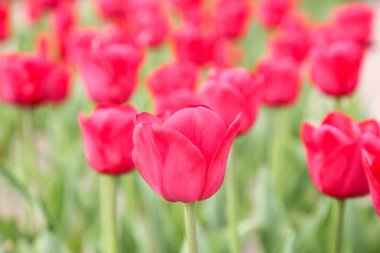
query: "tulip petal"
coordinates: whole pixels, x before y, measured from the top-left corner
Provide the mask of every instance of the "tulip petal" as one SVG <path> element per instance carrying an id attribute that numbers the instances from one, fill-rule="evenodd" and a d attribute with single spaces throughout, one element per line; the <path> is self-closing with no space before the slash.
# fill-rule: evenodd
<path id="1" fill-rule="evenodd" d="M 177 111 L 166 120 L 162 125 L 176 130 L 188 139 L 196 146 L 197 146 L 205 158 L 207 165 L 211 162 L 212 157 L 226 132 L 226 128 L 222 119 L 214 112 L 208 108 L 201 106 L 196 106 L 198 107 L 187 108 Z"/>
<path id="2" fill-rule="evenodd" d="M 336 150 L 343 145 L 347 144 L 350 141 L 344 133 L 338 129 L 332 126 L 328 125 L 322 125 L 320 128 L 316 129 L 314 138 L 316 139 L 319 144 L 319 145 L 323 152 L 327 155 Z"/>
<path id="3" fill-rule="evenodd" d="M 214 155 L 207 172 L 207 175 L 205 181 L 205 185 L 203 193 L 200 200 L 204 200 L 209 198 L 216 193 L 223 183 L 229 154 L 232 144 L 239 130 L 240 126 L 240 120 L 241 116 L 239 114 L 234 121 L 233 121 Z"/>
<path id="4" fill-rule="evenodd" d="M 380 136 L 380 131 L 378 122 L 375 120 L 364 120 L 366 121 L 362 121 L 359 125 L 362 131 L 362 132 L 367 133 L 371 133 L 378 137 Z"/>
<path id="5" fill-rule="evenodd" d="M 359 128 L 357 123 L 353 120 L 341 112 L 339 111 L 334 111 L 330 113 L 329 113 L 325 119 L 323 120 L 322 125 L 331 125 L 341 130 L 348 136 L 351 138 L 356 138 L 360 133 L 360 128 Z"/>
<path id="6" fill-rule="evenodd" d="M 172 202 L 177 201 L 188 203 L 197 201 L 202 192 L 206 173 L 206 163 L 202 154 L 196 146 L 180 133 L 172 129 L 153 123 L 145 123 L 136 125 L 134 133 L 134 141 L 135 147 L 133 151 L 133 158 L 137 168 L 144 179 L 152 188 L 168 201 Z"/>
<path id="7" fill-rule="evenodd" d="M 364 152 L 363 151 L 362 157 L 363 165 L 368 181 L 371 195 L 374 207 L 379 217 L 380 215 L 380 154 L 379 154 L 374 158 L 372 162 L 371 161 L 372 159 L 370 158 L 368 153 Z"/>

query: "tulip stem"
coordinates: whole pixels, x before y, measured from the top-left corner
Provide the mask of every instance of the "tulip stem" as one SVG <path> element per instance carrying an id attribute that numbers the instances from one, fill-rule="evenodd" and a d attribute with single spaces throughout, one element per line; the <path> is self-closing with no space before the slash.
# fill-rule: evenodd
<path id="1" fill-rule="evenodd" d="M 119 253 L 119 248 L 117 236 L 116 215 L 116 190 L 117 178 L 110 176 L 106 176 L 102 175 L 100 178 L 100 201 L 101 223 L 101 229 L 103 241 L 103 248 L 102 252 L 109 253 Z"/>
<path id="2" fill-rule="evenodd" d="M 235 152 L 236 144 L 233 144 L 230 155 L 229 159 L 229 163 L 227 179 L 227 207 L 228 217 L 229 233 L 229 237 L 230 253 L 240 253 L 240 245 L 238 232 L 237 225 L 237 214 L 236 191 L 236 175 Z"/>
<path id="3" fill-rule="evenodd" d="M 185 215 L 186 234 L 188 246 L 188 253 L 198 253 L 197 235 L 196 232 L 196 222 L 195 207 L 195 203 L 184 203 Z"/>
<path id="4" fill-rule="evenodd" d="M 343 200 L 339 200 L 338 203 L 338 213 L 336 225 L 336 235 L 334 251 L 332 252 L 337 253 L 341 253 L 342 251 L 343 232 L 344 221 L 345 207 L 345 201 Z"/>

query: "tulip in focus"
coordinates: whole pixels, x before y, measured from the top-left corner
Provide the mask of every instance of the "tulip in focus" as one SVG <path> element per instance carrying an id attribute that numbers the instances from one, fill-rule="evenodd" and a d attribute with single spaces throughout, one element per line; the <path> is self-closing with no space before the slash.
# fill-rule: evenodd
<path id="1" fill-rule="evenodd" d="M 362 47 L 356 43 L 351 41 L 337 41 L 332 43 L 316 46 L 311 54 L 310 64 L 311 78 L 315 85 L 324 93 L 329 96 L 340 97 L 350 95 L 354 92 L 358 84 L 359 80 L 362 63 L 363 61 L 364 51 Z"/>
<path id="2" fill-rule="evenodd" d="M 98 103 L 105 102 L 120 104 L 125 102 L 129 99 L 137 84 L 138 71 L 143 58 L 142 51 L 132 44 L 120 42 L 112 37 L 108 38 L 100 36 L 92 40 L 90 47 L 81 51 L 77 65 L 85 86 L 88 96 L 94 101 Z"/>
<path id="3" fill-rule="evenodd" d="M 121 106 L 110 106 L 100 105 L 87 117 L 81 114 L 79 117 L 79 122 L 83 138 L 85 153 L 88 162 L 94 170 L 100 173 L 115 176 L 130 172 L 134 167 L 132 159 L 132 154 L 133 144 L 132 137 L 134 126 L 134 120 L 136 113 L 136 109 L 129 105 Z"/>
<path id="4" fill-rule="evenodd" d="M 249 130 L 255 122 L 258 115 L 261 101 L 262 87 L 258 84 L 256 80 L 249 71 L 243 68 L 233 68 L 229 69 L 212 69 L 200 93 L 201 98 L 204 105 L 208 106 L 220 115 L 227 125 L 231 124 L 235 119 L 237 115 L 241 114 L 241 122 L 239 132 L 239 134 L 243 134 Z"/>
<path id="5" fill-rule="evenodd" d="M 134 144 L 133 159 L 140 174 L 150 187 L 168 201 L 190 203 L 207 199 L 216 193 L 223 183 L 228 155 L 233 141 L 238 131 L 240 121 L 238 117 L 227 127 L 220 116 L 209 108 L 196 106 L 154 116 L 144 113 L 137 116 L 137 123 L 133 135 Z"/>
<path id="6" fill-rule="evenodd" d="M 302 83 L 300 72 L 300 67 L 292 58 L 286 57 L 274 57 L 261 60 L 256 67 L 255 74 L 257 78 L 262 85 L 263 92 L 262 99 L 264 104 L 268 106 L 272 106 L 276 107 L 281 106 L 288 106 L 295 103 L 299 95 Z"/>
<path id="7" fill-rule="evenodd" d="M 69 89 L 70 75 L 61 65 L 45 58 L 45 56 L 38 54 L 22 55 L 24 54 L 9 54 L 0 57 L 0 73 L 1 77 L 0 82 L 0 98 L 7 103 L 23 106 L 36 106 L 45 103 L 59 103 L 66 99 Z"/>
<path id="8" fill-rule="evenodd" d="M 366 151 L 373 157 L 380 149 L 380 145 L 379 124 L 374 120 L 368 120 L 358 123 L 348 117 L 340 112 L 335 111 L 328 114 L 319 127 L 315 127 L 307 123 L 304 123 L 301 130 L 302 139 L 307 152 L 308 167 L 312 180 L 320 192 L 337 199 L 343 199 L 367 195 L 369 192 L 368 184 L 362 162 L 362 152 Z"/>

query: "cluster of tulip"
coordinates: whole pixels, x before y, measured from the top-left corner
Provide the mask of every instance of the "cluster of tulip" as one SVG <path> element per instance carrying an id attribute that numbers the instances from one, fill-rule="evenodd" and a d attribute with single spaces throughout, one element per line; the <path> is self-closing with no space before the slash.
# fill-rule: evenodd
<path id="1" fill-rule="evenodd" d="M 307 75 L 317 89 L 337 102 L 353 94 L 358 86 L 363 60 L 372 43 L 373 8 L 364 4 L 346 4 L 338 7 L 328 21 L 321 25 L 311 21 L 299 10 L 297 0 L 261 0 L 254 4 L 245 0 L 168 0 L 163 3 L 159 0 L 97 0 L 94 5 L 105 28 L 81 28 L 77 11 L 78 0 L 27 0 L 26 5 L 29 19 L 36 24 L 47 17 L 51 33 L 39 33 L 34 52 L 3 53 L 0 57 L 0 98 L 5 103 L 27 108 L 49 103 L 58 104 L 64 101 L 70 93 L 74 70 L 78 71 L 88 98 L 97 105 L 89 116 L 79 114 L 79 125 L 81 130 L 86 158 L 91 167 L 100 174 L 100 189 L 104 238 L 103 252 L 119 253 L 115 202 L 117 178 L 136 169 L 147 184 L 168 202 L 183 202 L 185 207 L 188 253 L 198 252 L 194 203 L 208 199 L 220 189 L 226 175 L 228 212 L 230 252 L 235 253 L 241 252 L 236 217 L 237 196 L 234 164 L 226 171 L 228 156 L 233 161 L 234 137 L 247 135 L 257 120 L 260 109 L 264 105 L 275 111 L 296 104 L 302 90 L 303 75 Z M 337 109 L 328 114 L 318 128 L 304 122 L 301 128 L 301 135 L 307 154 L 307 161 L 311 179 L 321 193 L 340 200 L 340 212 L 343 216 L 344 199 L 371 194 L 375 208 L 380 216 L 380 125 L 373 119 L 357 122 Z M 172 44 L 173 59 L 150 71 L 145 80 L 153 103 L 153 111 L 139 113 L 130 100 L 135 93 L 141 68 L 148 52 L 165 46 L 168 41 Z M 244 53 L 241 44 L 248 32 L 249 23 L 255 15 L 269 37 L 267 52 L 250 68 L 240 67 Z M 0 39 L 5 41 L 12 36 L 10 9 L 14 2 L 0 1 Z M 341 230 L 338 230 L 337 253 L 341 252 Z"/>

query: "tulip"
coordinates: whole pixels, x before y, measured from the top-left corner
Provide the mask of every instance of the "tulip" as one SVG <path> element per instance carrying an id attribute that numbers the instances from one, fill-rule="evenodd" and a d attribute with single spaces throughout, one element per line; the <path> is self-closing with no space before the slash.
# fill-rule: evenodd
<path id="1" fill-rule="evenodd" d="M 234 39 L 239 38 L 243 36 L 246 30 L 248 22 L 249 14 L 249 5 L 246 0 L 221 0 L 218 4 L 216 9 L 215 18 L 215 26 L 219 33 L 227 38 Z"/>
<path id="2" fill-rule="evenodd" d="M 176 55 L 178 60 L 186 62 L 189 61 L 195 63 L 199 65 L 204 65 L 212 63 L 218 66 L 223 66 L 228 65 L 229 55 L 229 49 L 226 44 L 227 42 L 224 38 L 217 35 L 213 32 L 207 32 L 203 30 L 198 26 L 193 24 L 187 24 L 177 31 L 174 37 L 174 46 Z"/>
<path id="3" fill-rule="evenodd" d="M 68 72 L 63 67 L 57 63 L 49 60 L 43 56 L 38 54 L 23 55 L 21 54 L 11 54 L 9 55 L 4 55 L 0 57 L 0 73 L 2 77 L 0 80 L 0 96 L 2 100 L 8 103 L 23 106 L 36 106 L 45 103 L 57 103 L 61 102 L 66 98 L 68 94 L 70 77 Z"/>
<path id="4" fill-rule="evenodd" d="M 304 123 L 301 130 L 302 139 L 307 152 L 307 158 L 309 171 L 313 182 L 321 193 L 339 199 L 343 199 L 367 195 L 369 191 L 367 181 L 363 167 L 362 160 L 362 151 L 366 151 L 373 156 L 379 151 L 380 145 L 379 124 L 374 120 L 368 120 L 358 123 L 348 117 L 340 112 L 334 111 L 327 115 L 320 127 L 314 127 L 307 123 Z"/>
<path id="5" fill-rule="evenodd" d="M 132 159 L 132 150 L 133 148 L 132 135 L 134 127 L 134 118 L 136 114 L 136 110 L 131 106 L 109 106 L 100 105 L 96 109 L 90 116 L 86 117 L 80 113 L 79 122 L 82 133 L 86 157 L 88 162 L 95 171 L 102 174 L 106 174 L 116 176 L 127 173 L 133 170 L 134 166 Z"/>
<path id="6" fill-rule="evenodd" d="M 9 32 L 9 5 L 10 4 L 1 2 L 0 5 L 0 41 L 2 41 L 9 37 Z"/>
<path id="7" fill-rule="evenodd" d="M 305 23 L 301 18 L 295 17 L 288 17 L 282 24 L 279 31 L 272 40 L 270 44 L 272 54 L 276 57 L 290 57 L 294 59 L 297 63 L 301 63 L 305 60 L 308 55 L 311 44 L 310 38 L 310 34 L 309 29 Z"/>
<path id="8" fill-rule="evenodd" d="M 260 4 L 258 9 L 258 13 L 260 21 L 265 27 L 270 28 L 274 28 L 278 26 L 290 13 L 293 8 L 295 7 L 296 1 L 294 0 L 260 0 Z"/>
<path id="9" fill-rule="evenodd" d="M 134 147 L 132 156 L 139 172 L 148 185 L 165 199 L 171 202 L 191 203 L 208 199 L 217 192 L 223 182 L 226 168 L 226 164 L 230 148 L 239 128 L 239 119 L 237 119 L 227 128 L 221 117 L 210 109 L 200 106 L 195 106 L 168 113 L 162 114 L 156 117 L 145 113 L 137 116 L 137 124 L 133 133 Z"/>
<path id="10" fill-rule="evenodd" d="M 355 41 L 364 46 L 370 45 L 372 41 L 372 29 L 374 17 L 374 12 L 373 8 L 368 5 L 360 3 L 352 3 L 341 6 L 336 10 L 333 22 L 333 26 L 334 25 L 339 28 L 342 32 L 341 34 L 346 38 L 351 39 Z"/>
<path id="11" fill-rule="evenodd" d="M 374 157 L 370 155 L 366 152 L 363 152 L 363 164 L 366 174 L 374 207 L 379 217 L 380 215 L 380 173 L 379 175 L 380 167 L 380 153 L 377 153 Z M 377 134 L 379 134 L 378 131 Z"/>
<path id="12" fill-rule="evenodd" d="M 200 69 L 193 63 L 177 62 L 171 62 L 173 63 L 166 64 L 153 71 L 147 79 L 148 87 L 152 94 L 154 99 L 155 109 L 157 113 L 167 110 L 176 110 L 181 109 L 189 105 L 198 104 L 200 103 L 195 93 L 196 86 L 198 77 L 200 73 Z"/>
<path id="13" fill-rule="evenodd" d="M 129 0 L 97 0 L 96 3 L 102 16 L 106 19 L 115 20 L 121 20 L 125 19 L 130 12 L 130 4 L 131 4 Z"/>
<path id="14" fill-rule="evenodd" d="M 263 93 L 262 98 L 265 105 L 277 107 L 280 106 L 288 106 L 294 104 L 299 95 L 301 84 L 300 67 L 293 59 L 284 57 L 274 57 L 261 60 L 258 64 L 256 68 L 255 73 L 259 81 L 262 85 Z"/>
<path id="15" fill-rule="evenodd" d="M 324 93 L 329 96 L 340 97 L 350 95 L 354 92 L 358 84 L 364 53 L 363 49 L 356 43 L 351 41 L 337 41 L 332 43 L 318 46 L 312 50 L 310 67 L 311 69 L 311 78 L 315 85 Z"/>
<path id="16" fill-rule="evenodd" d="M 78 64 L 79 71 L 82 77 L 88 96 L 94 101 L 98 103 L 103 102 L 108 102 L 118 104 L 124 103 L 129 99 L 137 84 L 138 70 L 143 58 L 142 52 L 138 48 L 132 44 L 124 43 L 119 42 L 117 38 L 99 36 L 92 40 L 90 48 L 81 52 L 79 57 Z"/>
<path id="17" fill-rule="evenodd" d="M 235 119 L 237 115 L 241 114 L 241 122 L 239 132 L 239 134 L 243 134 L 249 130 L 255 122 L 258 115 L 261 98 L 261 89 L 256 80 L 249 71 L 243 68 L 232 68 L 230 69 L 215 69 L 211 70 L 209 75 L 202 88 L 200 95 L 203 104 L 207 105 L 219 114 L 223 119 L 227 125 L 231 124 Z"/>

